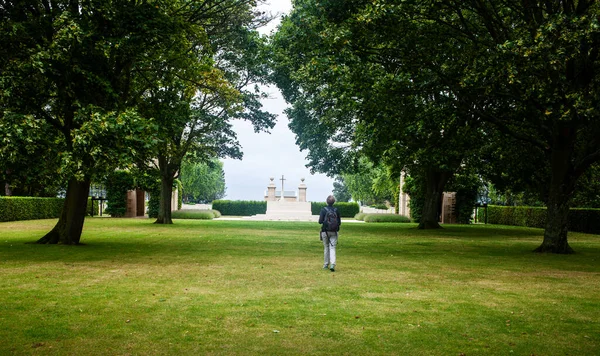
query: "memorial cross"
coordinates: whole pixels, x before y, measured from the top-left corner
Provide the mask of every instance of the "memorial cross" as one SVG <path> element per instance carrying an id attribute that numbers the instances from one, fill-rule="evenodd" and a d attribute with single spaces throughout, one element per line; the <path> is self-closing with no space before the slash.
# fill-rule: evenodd
<path id="1" fill-rule="evenodd" d="M 281 179 L 280 179 L 282 183 L 281 195 L 281 199 L 283 202 L 284 198 L 284 181 L 287 179 L 285 179 L 283 174 Z"/>

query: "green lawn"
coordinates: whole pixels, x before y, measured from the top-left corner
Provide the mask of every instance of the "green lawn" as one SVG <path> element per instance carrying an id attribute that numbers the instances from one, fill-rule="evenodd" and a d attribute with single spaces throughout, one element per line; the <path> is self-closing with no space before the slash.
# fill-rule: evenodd
<path id="1" fill-rule="evenodd" d="M 81 247 L 29 245 L 52 227 L 55 220 L 0 223 L 0 355 L 22 354 L 65 355 L 194 355 L 198 354 L 323 355 L 363 355 L 382 354 L 413 355 L 600 355 L 600 236 L 571 233 L 569 240 L 576 253 L 568 256 L 531 253 L 541 242 L 542 230 L 486 226 L 448 226 L 440 231 L 417 231 L 414 224 L 342 224 L 336 273 L 322 270 L 322 248 L 316 223 L 177 220 L 173 226 L 156 226 L 151 220 L 87 218 Z"/>

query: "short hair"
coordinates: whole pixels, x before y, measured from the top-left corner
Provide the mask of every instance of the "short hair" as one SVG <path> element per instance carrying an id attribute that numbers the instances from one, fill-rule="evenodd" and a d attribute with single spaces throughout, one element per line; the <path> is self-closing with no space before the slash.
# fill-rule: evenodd
<path id="1" fill-rule="evenodd" d="M 330 206 L 334 204 L 336 200 L 334 196 L 333 195 L 329 195 L 326 200 L 327 205 L 329 205 Z"/>

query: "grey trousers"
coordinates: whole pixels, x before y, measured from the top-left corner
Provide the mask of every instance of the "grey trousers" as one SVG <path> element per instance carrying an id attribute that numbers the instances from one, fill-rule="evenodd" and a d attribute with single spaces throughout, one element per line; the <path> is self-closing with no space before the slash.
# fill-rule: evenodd
<path id="1" fill-rule="evenodd" d="M 321 236 L 324 247 L 324 266 L 329 264 L 334 265 L 336 264 L 336 247 L 338 240 L 338 232 L 321 232 Z"/>

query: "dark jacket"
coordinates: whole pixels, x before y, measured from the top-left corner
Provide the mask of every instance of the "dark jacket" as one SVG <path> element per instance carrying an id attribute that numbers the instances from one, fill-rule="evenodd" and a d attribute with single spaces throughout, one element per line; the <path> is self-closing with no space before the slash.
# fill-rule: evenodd
<path id="1" fill-rule="evenodd" d="M 321 231 L 325 231 L 323 223 L 328 209 L 333 209 L 337 215 L 338 225 L 336 232 L 339 231 L 339 227 L 341 226 L 341 218 L 338 209 L 332 206 L 326 206 L 321 209 L 320 214 L 319 221 L 318 221 L 321 226 Z"/>

